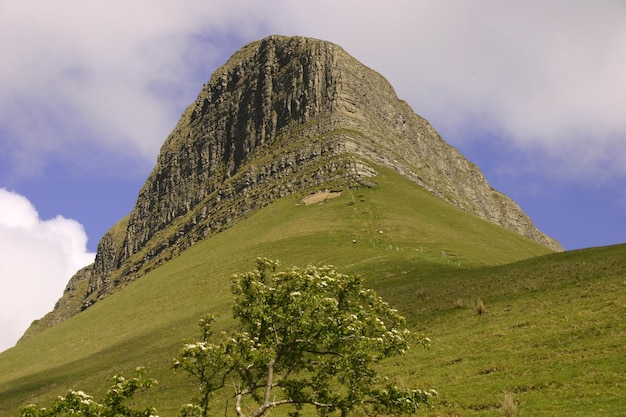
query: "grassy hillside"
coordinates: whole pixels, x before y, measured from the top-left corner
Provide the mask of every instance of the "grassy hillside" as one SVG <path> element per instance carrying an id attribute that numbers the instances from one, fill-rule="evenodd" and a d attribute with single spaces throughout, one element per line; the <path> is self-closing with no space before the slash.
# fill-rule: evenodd
<path id="1" fill-rule="evenodd" d="M 129 376 L 137 365 L 147 366 L 149 375 L 161 381 L 158 389 L 141 397 L 157 407 L 161 416 L 175 416 L 179 406 L 194 394 L 186 375 L 171 372 L 171 363 L 185 339 L 196 337 L 196 322 L 207 312 L 222 314 L 217 326 L 231 326 L 229 276 L 253 268 L 257 255 L 281 260 L 284 265 L 333 264 L 345 273 L 359 272 L 370 286 L 404 314 L 413 328 L 427 332 L 433 341 L 431 350 L 414 349 L 405 357 L 386 364 L 386 370 L 408 383 L 439 390 L 435 410 L 425 410 L 423 415 L 499 415 L 498 402 L 502 389 L 511 390 L 524 415 L 617 415 L 625 408 L 624 385 L 625 348 L 626 246 L 556 254 L 508 230 L 483 221 L 458 210 L 391 172 L 381 170 L 376 188 L 343 191 L 339 197 L 311 205 L 301 204 L 302 195 L 282 199 L 228 230 L 199 243 L 174 259 L 84 312 L 0 355 L 0 416 L 15 415 L 17 408 L 28 403 L 45 405 L 71 387 L 99 395 L 106 387 L 110 376 L 121 371 Z M 479 317 L 473 306 L 481 298 L 487 313 Z"/>
<path id="2" fill-rule="evenodd" d="M 626 409 L 626 320 L 626 244 L 550 255 L 497 267 L 480 268 L 432 277 L 420 286 L 398 283 L 383 293 L 403 305 L 414 326 L 429 332 L 434 341 L 433 348 L 426 352 L 412 351 L 404 361 L 416 364 L 414 370 L 407 372 L 407 380 L 413 380 L 439 387 L 440 397 L 436 410 L 424 414 L 430 416 L 498 416 L 503 389 L 511 392 L 523 416 L 623 416 Z M 407 295 L 411 291 L 421 294 L 421 301 L 411 307 Z M 487 312 L 478 316 L 475 305 L 480 298 Z"/>

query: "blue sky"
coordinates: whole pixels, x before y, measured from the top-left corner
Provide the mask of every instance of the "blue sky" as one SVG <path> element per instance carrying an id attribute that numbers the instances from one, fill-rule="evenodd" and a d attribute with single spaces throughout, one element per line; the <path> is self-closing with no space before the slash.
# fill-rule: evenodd
<path id="1" fill-rule="evenodd" d="M 570 249 L 626 242 L 626 24 L 626 4 L 622 1 L 455 1 L 437 0 L 369 2 L 361 0 L 301 2 L 288 1 L 139 0 L 123 3 L 72 0 L 44 1 L 4 0 L 0 5 L 0 275 L 0 350 L 10 347 L 32 321 L 51 310 L 72 273 L 92 260 L 99 239 L 114 223 L 131 210 L 139 190 L 155 162 L 160 147 L 184 109 L 193 100 L 212 72 L 245 43 L 273 34 L 304 35 L 332 41 L 387 78 L 415 112 L 428 119 L 444 138 L 480 167 L 494 187 L 512 197 L 544 231 Z"/>

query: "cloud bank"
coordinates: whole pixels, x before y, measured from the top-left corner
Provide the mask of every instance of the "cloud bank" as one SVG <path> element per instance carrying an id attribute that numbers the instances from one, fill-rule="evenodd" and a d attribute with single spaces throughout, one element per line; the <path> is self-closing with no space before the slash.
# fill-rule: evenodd
<path id="1" fill-rule="evenodd" d="M 519 153 L 519 168 L 525 166 L 540 175 L 579 179 L 626 178 L 626 76 L 626 6 L 624 2 L 541 1 L 505 2 L 490 0 L 467 2 L 439 0 L 373 2 L 320 0 L 316 2 L 266 1 L 137 1 L 122 4 L 100 1 L 61 0 L 53 3 L 7 0 L 0 7 L 0 49 L 3 55 L 0 70 L 0 116 L 1 152 L 11 153 L 15 171 L 30 175 L 52 155 L 62 155 L 72 163 L 80 163 L 73 153 L 75 149 L 97 149 L 138 159 L 150 167 L 162 143 L 183 110 L 217 66 L 244 43 L 273 33 L 306 35 L 330 40 L 344 47 L 357 58 L 386 76 L 418 113 L 428 118 L 450 142 L 484 141 Z M 111 159 L 99 167 L 111 166 Z"/>
<path id="2" fill-rule="evenodd" d="M 60 216 L 47 220 L 40 219 L 35 207 L 24 197 L 0 187 L 0 288 L 0 329 L 0 351 L 13 346 L 33 320 L 40 318 L 52 309 L 62 292 L 69 279 L 78 269 L 93 262 L 95 254 L 86 252 L 87 237 L 81 224 L 73 220 Z"/>
<path id="3" fill-rule="evenodd" d="M 1 137 L 0 150 L 11 153 L 14 170 L 25 176 L 38 174 L 48 158 L 54 155 L 75 164 L 82 163 L 75 150 L 105 151 L 113 156 L 131 156 L 136 160 L 153 162 L 160 146 L 191 98 L 190 91 L 197 94 L 202 84 L 192 77 L 193 71 L 211 65 L 215 52 L 212 45 L 205 45 L 201 55 L 190 49 L 202 34 L 224 31 L 222 19 L 237 14 L 238 1 L 229 2 L 229 6 L 217 8 L 203 1 L 172 2 L 139 0 L 128 3 L 114 3 L 103 1 L 62 0 L 55 2 L 8 0 L 0 4 L 0 48 L 3 64 L 0 69 L 0 130 Z M 83 163 L 83 168 L 96 163 L 101 170 L 111 165 L 111 160 L 99 161 L 92 153 L 89 163 Z"/>

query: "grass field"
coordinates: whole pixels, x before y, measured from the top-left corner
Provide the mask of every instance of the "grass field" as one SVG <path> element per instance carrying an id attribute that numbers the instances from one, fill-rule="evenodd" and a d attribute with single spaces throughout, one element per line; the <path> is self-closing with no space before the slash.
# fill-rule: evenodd
<path id="1" fill-rule="evenodd" d="M 460 211 L 392 173 L 381 169 L 376 188 L 343 189 L 340 197 L 308 206 L 300 202 L 305 195 L 285 197 L 222 233 L 194 245 L 184 253 L 82 313 L 0 354 L 0 416 L 15 416 L 18 408 L 31 402 L 43 406 L 72 387 L 99 396 L 108 385 L 108 378 L 119 371 L 130 376 L 136 366 L 146 366 L 148 375 L 159 380 L 159 388 L 141 395 L 140 401 L 154 405 L 162 416 L 173 416 L 194 394 L 189 378 L 171 371 L 171 363 L 185 340 L 196 337 L 196 322 L 207 312 L 221 314 L 217 329 L 231 326 L 229 278 L 234 273 L 252 269 L 257 255 L 281 260 L 283 265 L 332 264 L 344 273 L 360 273 L 370 287 L 407 317 L 410 328 L 426 333 L 434 341 L 430 349 L 414 348 L 406 356 L 385 362 L 383 371 L 398 378 L 402 384 L 438 390 L 433 409 L 422 410 L 425 416 L 499 416 L 503 390 L 510 392 L 522 416 L 624 416 L 626 406 L 626 245 L 555 254 L 510 231 Z M 476 308 L 481 301 L 486 310 L 481 316 Z"/>

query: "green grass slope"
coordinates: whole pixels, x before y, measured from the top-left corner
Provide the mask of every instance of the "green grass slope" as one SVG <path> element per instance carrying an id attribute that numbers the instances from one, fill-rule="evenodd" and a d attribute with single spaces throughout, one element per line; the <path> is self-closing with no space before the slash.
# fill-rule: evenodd
<path id="1" fill-rule="evenodd" d="M 423 414 L 429 416 L 499 416 L 503 390 L 511 392 L 522 416 L 624 416 L 626 407 L 626 244 L 547 255 L 503 266 L 470 269 L 432 276 L 418 284 L 400 280 L 382 293 L 402 306 L 414 327 L 428 332 L 433 340 L 433 347 L 425 352 L 413 350 L 403 361 L 402 366 L 412 362 L 414 369 L 403 371 L 407 381 L 417 381 L 438 387 L 440 395 L 435 409 Z M 483 302 L 486 311 L 482 316 L 477 313 L 478 300 Z M 411 303 L 409 294 L 419 294 L 419 302 Z"/>
<path id="2" fill-rule="evenodd" d="M 626 286 L 625 246 L 556 254 L 514 233 L 456 209 L 395 174 L 381 169 L 377 187 L 343 191 L 340 197 L 307 206 L 300 201 L 304 195 L 282 199 L 222 233 L 194 245 L 184 253 L 82 313 L 0 354 L 0 416 L 15 416 L 19 407 L 32 402 L 43 406 L 72 387 L 100 396 L 108 384 L 107 378 L 119 371 L 130 376 L 136 366 L 146 366 L 150 376 L 160 380 L 159 388 L 140 397 L 158 408 L 160 416 L 175 416 L 179 406 L 195 394 L 187 376 L 171 372 L 171 363 L 185 340 L 196 337 L 196 322 L 207 312 L 221 314 L 217 327 L 231 326 L 229 276 L 253 268 L 257 255 L 281 260 L 284 265 L 333 264 L 343 272 L 363 274 L 367 283 L 409 319 L 409 325 L 430 335 L 434 342 L 430 350 L 417 349 L 385 366 L 404 383 L 437 389 L 440 393 L 434 410 L 425 410 L 423 415 L 499 415 L 497 402 L 503 388 L 512 392 L 524 415 L 615 415 L 624 408 L 624 338 L 626 331 L 623 321 Z M 479 317 L 471 305 L 481 298 L 487 313 Z"/>

